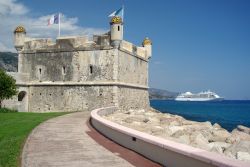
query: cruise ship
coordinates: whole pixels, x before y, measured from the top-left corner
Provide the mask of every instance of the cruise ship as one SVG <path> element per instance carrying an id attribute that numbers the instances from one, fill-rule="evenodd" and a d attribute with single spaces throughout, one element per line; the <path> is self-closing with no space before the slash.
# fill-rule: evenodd
<path id="1" fill-rule="evenodd" d="M 210 91 L 205 91 L 203 92 L 199 92 L 201 93 L 194 94 L 190 92 L 187 92 L 179 94 L 175 99 L 177 101 L 220 101 L 224 99 L 215 93 Z"/>

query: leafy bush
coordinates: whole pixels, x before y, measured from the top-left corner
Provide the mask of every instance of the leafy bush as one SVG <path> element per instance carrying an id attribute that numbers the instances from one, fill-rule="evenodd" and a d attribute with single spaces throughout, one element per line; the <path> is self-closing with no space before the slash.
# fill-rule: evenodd
<path id="1" fill-rule="evenodd" d="M 0 113 L 13 113 L 17 112 L 17 110 L 13 110 L 5 108 L 0 108 Z"/>
<path id="2" fill-rule="evenodd" d="M 17 91 L 15 82 L 16 82 L 14 78 L 13 78 L 7 74 L 6 73 L 6 72 L 0 69 L 0 109 L 1 107 L 2 102 L 4 99 L 8 99 L 17 94 Z"/>

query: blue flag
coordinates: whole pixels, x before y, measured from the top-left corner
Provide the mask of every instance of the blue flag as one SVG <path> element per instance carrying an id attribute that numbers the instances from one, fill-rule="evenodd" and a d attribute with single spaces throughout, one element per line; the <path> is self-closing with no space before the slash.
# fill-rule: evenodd
<path id="1" fill-rule="evenodd" d="M 121 17 L 123 20 L 124 11 L 124 7 L 121 7 L 121 8 L 111 13 L 108 17 L 112 17 L 117 16 Z"/>

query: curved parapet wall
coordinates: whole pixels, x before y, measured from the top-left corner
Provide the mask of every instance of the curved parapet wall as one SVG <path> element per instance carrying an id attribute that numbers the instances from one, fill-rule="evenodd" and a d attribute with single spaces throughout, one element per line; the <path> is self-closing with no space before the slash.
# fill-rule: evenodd
<path id="1" fill-rule="evenodd" d="M 148 158 L 165 166 L 178 167 L 184 166 L 187 167 L 216 167 L 249 167 L 250 165 L 249 163 L 232 159 L 221 155 L 203 150 L 186 145 L 164 139 L 147 134 L 133 129 L 128 128 L 107 120 L 101 117 L 101 116 L 110 114 L 116 111 L 118 109 L 115 107 L 110 107 L 106 108 L 101 108 L 91 111 L 91 122 L 94 127 L 103 134 L 109 138 L 122 145 L 143 155 Z"/>

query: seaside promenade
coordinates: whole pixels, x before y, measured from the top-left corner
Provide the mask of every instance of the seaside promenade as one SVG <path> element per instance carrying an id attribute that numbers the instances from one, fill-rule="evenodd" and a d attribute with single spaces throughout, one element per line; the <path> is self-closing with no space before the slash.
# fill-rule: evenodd
<path id="1" fill-rule="evenodd" d="M 57 166 L 64 167 L 62 166 L 81 167 L 83 166 L 88 167 L 95 167 L 99 166 L 106 167 L 130 167 L 134 166 L 153 167 L 161 166 L 153 162 L 136 153 L 117 144 L 111 141 L 96 131 L 89 123 L 89 112 L 78 112 L 76 113 L 67 114 L 47 121 L 35 128 L 29 136 L 25 144 L 22 155 L 21 164 L 22 167 L 37 167 L 44 166 L 51 167 Z"/>

